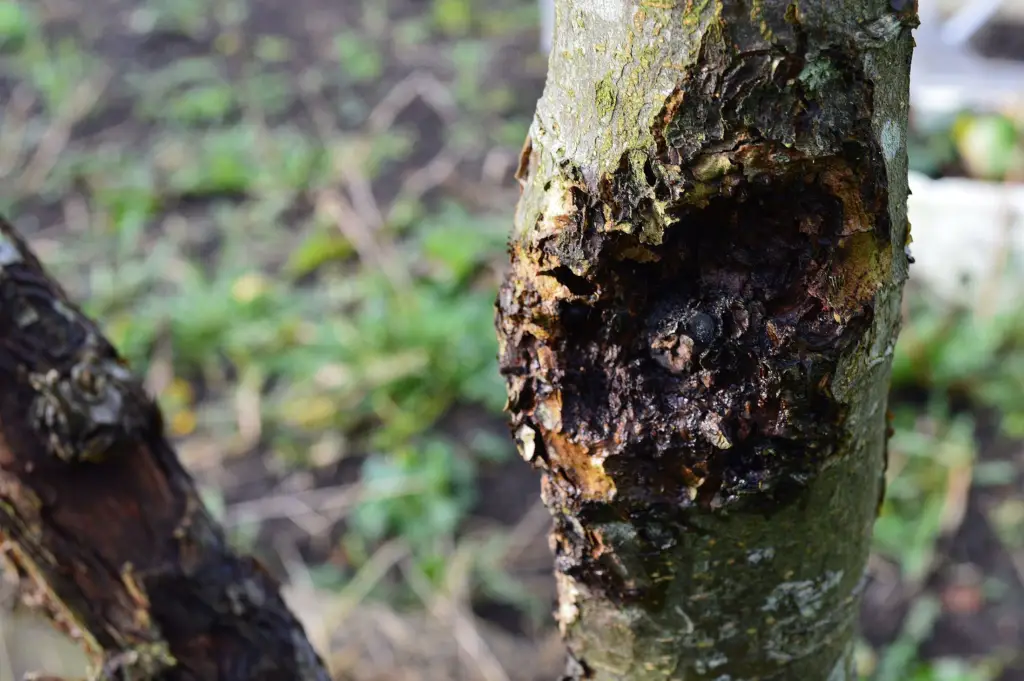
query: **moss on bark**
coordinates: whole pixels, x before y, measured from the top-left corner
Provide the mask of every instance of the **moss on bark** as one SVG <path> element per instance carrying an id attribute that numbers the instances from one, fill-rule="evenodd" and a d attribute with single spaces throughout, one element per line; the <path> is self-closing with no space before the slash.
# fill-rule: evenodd
<path id="1" fill-rule="evenodd" d="M 569 677 L 604 679 L 854 679 L 850 651 L 861 579 L 882 484 L 887 381 L 907 266 L 905 130 L 914 9 L 874 0 L 832 2 L 648 1 L 642 2 L 562 0 L 547 83 L 517 174 L 523 187 L 511 249 L 512 268 L 499 296 L 497 321 L 513 429 L 524 457 L 545 471 L 542 494 L 555 519 L 554 542 L 560 601 L 557 617 L 570 649 Z"/>

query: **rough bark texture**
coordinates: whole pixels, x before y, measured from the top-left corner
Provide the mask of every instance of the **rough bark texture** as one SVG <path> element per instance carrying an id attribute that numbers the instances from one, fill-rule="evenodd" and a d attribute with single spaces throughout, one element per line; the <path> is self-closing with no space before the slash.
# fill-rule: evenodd
<path id="1" fill-rule="evenodd" d="M 523 187 L 511 249 L 512 267 L 499 295 L 497 320 L 512 423 L 522 456 L 545 471 L 542 494 L 556 521 L 552 539 L 559 590 L 557 619 L 570 649 L 569 678 L 618 679 L 853 681 L 852 645 L 863 572 L 884 480 L 887 384 L 907 266 L 905 130 L 915 5 L 893 0 L 560 0 L 547 82 L 517 174 Z"/>
<path id="2" fill-rule="evenodd" d="M 93 322 L 84 317 L 46 273 L 11 226 L 0 221 L 0 550 L 56 624 L 85 643 L 95 660 L 94 678 L 181 681 L 325 681 L 329 678 L 296 619 L 288 611 L 272 578 L 252 558 L 237 556 L 227 544 L 221 529 L 204 509 L 192 481 L 165 438 L 160 412 Z"/>

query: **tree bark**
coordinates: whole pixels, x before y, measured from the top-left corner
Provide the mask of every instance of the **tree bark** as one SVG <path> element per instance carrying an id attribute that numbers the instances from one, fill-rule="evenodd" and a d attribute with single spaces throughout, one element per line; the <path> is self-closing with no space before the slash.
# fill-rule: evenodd
<path id="1" fill-rule="evenodd" d="M 288 610 L 273 579 L 253 559 L 233 553 L 220 527 L 205 510 L 192 481 L 165 438 L 160 411 L 95 324 L 84 316 L 69 300 L 10 225 L 0 219 L 0 434 L 0 552 L 30 587 L 32 597 L 59 627 L 83 641 L 95 662 L 92 678 L 177 681 L 328 681 L 328 675 L 295 617 Z"/>
<path id="2" fill-rule="evenodd" d="M 542 496 L 554 517 L 553 545 L 559 596 L 556 618 L 570 651 L 567 679 L 621 679 L 854 681 L 853 638 L 870 538 L 884 483 L 887 386 L 908 259 L 906 134 L 909 74 L 917 6 L 904 0 L 559 0 L 549 73 L 517 174 L 522 187 L 510 249 L 512 266 L 498 297 L 497 323 L 512 426 L 522 456 L 543 470 Z"/>

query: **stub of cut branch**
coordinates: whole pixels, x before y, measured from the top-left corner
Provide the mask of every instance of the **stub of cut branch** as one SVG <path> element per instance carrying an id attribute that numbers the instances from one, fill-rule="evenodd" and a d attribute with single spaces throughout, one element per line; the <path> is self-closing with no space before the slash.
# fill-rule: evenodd
<path id="1" fill-rule="evenodd" d="M 58 627 L 83 643 L 93 660 L 92 678 L 175 681 L 328 681 L 329 677 L 299 623 L 284 603 L 275 580 L 253 559 L 233 552 L 220 527 L 204 508 L 194 484 L 165 437 L 160 410 L 96 324 L 86 317 L 47 273 L 21 236 L 0 218 L 0 535 L 5 559 Z"/>

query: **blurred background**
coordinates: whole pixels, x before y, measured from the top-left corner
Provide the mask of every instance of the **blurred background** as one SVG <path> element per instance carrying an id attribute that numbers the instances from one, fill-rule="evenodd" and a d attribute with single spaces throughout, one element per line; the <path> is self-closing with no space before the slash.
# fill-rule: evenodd
<path id="1" fill-rule="evenodd" d="M 505 391 L 497 373 L 492 307 L 518 190 L 511 176 L 545 77 L 548 15 L 532 0 L 0 0 L 0 211 L 11 217 L 49 267 L 105 329 L 159 398 L 180 454 L 239 548 L 257 554 L 287 585 L 287 597 L 338 679 L 528 681 L 555 678 L 564 656 L 549 621 L 554 592 L 537 476 L 515 454 L 501 414 Z M 858 659 L 864 678 L 885 681 L 1004 681 L 1024 679 L 1024 317 L 1019 304 L 1024 279 L 1024 1 L 921 2 L 924 25 L 917 31 L 911 136 L 913 255 L 905 325 L 895 359 L 889 496 L 877 525 Z M 8 586 L 0 616 L 0 681 L 15 679 L 28 669 L 80 675 L 83 662 L 77 650 L 24 608 Z"/>

